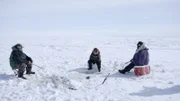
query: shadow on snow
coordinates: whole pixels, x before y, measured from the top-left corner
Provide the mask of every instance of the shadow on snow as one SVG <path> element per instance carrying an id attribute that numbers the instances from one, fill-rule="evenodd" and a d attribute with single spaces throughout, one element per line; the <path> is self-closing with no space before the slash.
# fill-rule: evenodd
<path id="1" fill-rule="evenodd" d="M 68 71 L 70 72 L 76 72 L 86 74 L 90 74 L 98 72 L 98 69 L 95 67 L 92 68 L 94 69 L 89 70 L 86 68 L 79 68 Z"/>
<path id="2" fill-rule="evenodd" d="M 152 96 L 165 95 L 170 95 L 180 93 L 180 85 L 175 85 L 175 86 L 168 88 L 162 89 L 154 87 L 144 87 L 144 90 L 141 91 L 136 93 L 130 93 L 130 95 L 135 96 L 141 96 L 148 97 Z"/>
<path id="3" fill-rule="evenodd" d="M 13 74 L 9 75 L 5 74 L 0 74 L 0 80 L 8 80 L 14 77 L 14 75 Z"/>
<path id="4" fill-rule="evenodd" d="M 115 73 L 110 75 L 109 77 L 116 78 L 129 78 L 136 77 L 133 72 L 125 73 L 127 74 L 122 74 L 118 72 Z"/>

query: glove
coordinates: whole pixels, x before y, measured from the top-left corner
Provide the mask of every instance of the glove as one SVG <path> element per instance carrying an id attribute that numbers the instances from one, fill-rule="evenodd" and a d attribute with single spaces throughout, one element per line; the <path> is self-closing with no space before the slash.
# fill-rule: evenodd
<path id="1" fill-rule="evenodd" d="M 32 65 L 32 62 L 30 61 L 27 63 L 30 65 Z"/>
<path id="2" fill-rule="evenodd" d="M 132 62 L 134 60 L 132 59 L 129 61 Z"/>
<path id="3" fill-rule="evenodd" d="M 27 56 L 27 59 L 29 62 L 30 60 L 32 64 L 33 60 L 31 58 Z"/>
<path id="4" fill-rule="evenodd" d="M 33 61 L 34 60 L 30 59 L 31 63 L 33 63 Z"/>

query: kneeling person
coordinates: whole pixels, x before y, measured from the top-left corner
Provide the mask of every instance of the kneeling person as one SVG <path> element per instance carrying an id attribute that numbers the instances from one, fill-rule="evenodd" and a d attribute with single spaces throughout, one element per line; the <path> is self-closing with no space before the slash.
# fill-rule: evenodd
<path id="1" fill-rule="evenodd" d="M 92 52 L 88 61 L 88 66 L 89 66 L 88 70 L 91 70 L 92 68 L 92 64 L 96 64 L 98 68 L 99 73 L 101 70 L 101 60 L 100 51 L 96 48 L 94 48 Z"/>
<path id="2" fill-rule="evenodd" d="M 26 74 L 34 74 L 36 73 L 31 71 L 32 67 L 32 64 L 33 60 L 28 56 L 24 53 L 23 54 L 22 48 L 24 47 L 20 44 L 16 44 L 16 45 L 12 47 L 12 51 L 13 50 L 11 53 L 10 58 L 10 66 L 12 67 L 13 71 L 16 71 L 17 69 L 17 73 L 18 77 L 25 79 L 26 79 L 23 75 L 25 70 L 26 70 Z"/>

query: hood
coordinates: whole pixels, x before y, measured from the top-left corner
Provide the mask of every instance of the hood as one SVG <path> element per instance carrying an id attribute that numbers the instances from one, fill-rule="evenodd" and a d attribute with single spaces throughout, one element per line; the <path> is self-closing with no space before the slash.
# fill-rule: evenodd
<path id="1" fill-rule="evenodd" d="M 17 51 L 16 50 L 22 51 L 23 46 L 21 44 L 17 44 L 13 46 L 12 49 L 13 50 Z M 20 47 L 22 48 L 17 48 Z"/>
<path id="2" fill-rule="evenodd" d="M 145 47 L 144 50 L 149 50 L 149 48 Z"/>
<path id="3" fill-rule="evenodd" d="M 135 53 L 137 53 L 142 50 L 150 50 L 147 48 L 146 47 L 143 43 L 138 49 L 137 48 Z"/>
<path id="4" fill-rule="evenodd" d="M 94 48 L 92 52 L 93 55 L 99 55 L 100 53 L 99 49 L 95 48 Z"/>
<path id="5" fill-rule="evenodd" d="M 12 47 L 12 50 L 18 50 L 16 46 L 16 45 Z"/>

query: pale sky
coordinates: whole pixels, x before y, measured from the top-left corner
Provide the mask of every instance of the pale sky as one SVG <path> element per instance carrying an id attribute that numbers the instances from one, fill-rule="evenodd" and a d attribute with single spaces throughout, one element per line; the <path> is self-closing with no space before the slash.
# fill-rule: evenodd
<path id="1" fill-rule="evenodd" d="M 134 34 L 141 35 L 167 35 L 180 36 L 180 0 L 0 0 L 0 34 L 29 34 L 33 33 L 40 34 L 42 33 L 47 34 L 57 34 L 70 33 L 74 34 L 79 33 L 86 34 L 101 34 L 134 35 Z"/>

